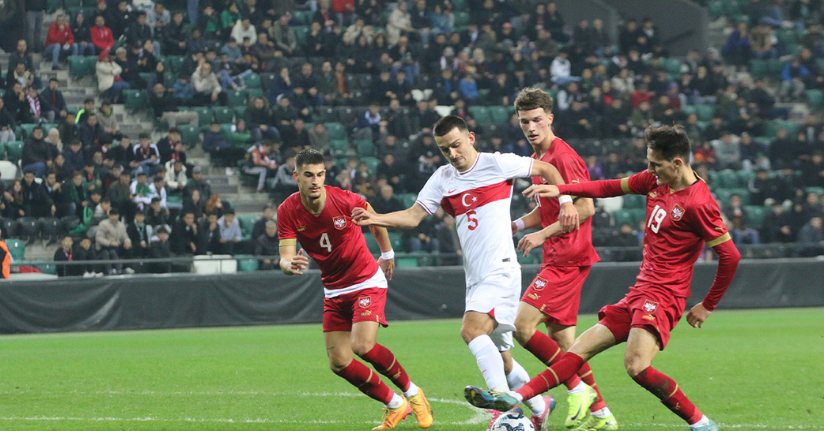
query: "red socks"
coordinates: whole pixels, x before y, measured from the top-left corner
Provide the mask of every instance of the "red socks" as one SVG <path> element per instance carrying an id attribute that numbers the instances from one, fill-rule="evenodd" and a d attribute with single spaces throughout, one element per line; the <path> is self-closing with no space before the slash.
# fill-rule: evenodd
<path id="1" fill-rule="evenodd" d="M 591 405 L 590 409 L 593 413 L 607 406 L 603 399 L 595 381 L 590 367 L 588 363 L 584 363 L 578 371 L 577 375 L 584 383 L 593 388 L 597 392 L 598 396 L 596 402 Z"/>
<path id="2" fill-rule="evenodd" d="M 563 355 L 563 352 L 554 340 L 544 333 L 536 330 L 532 337 L 523 347 L 536 357 L 548 367 L 559 361 Z M 571 378 L 564 382 L 568 389 L 576 387 L 581 381 L 578 375 L 573 374 Z"/>
<path id="3" fill-rule="evenodd" d="M 674 380 L 650 366 L 632 378 L 636 381 L 636 382 L 661 400 L 663 404 L 689 424 L 693 424 L 699 421 L 703 415 L 687 397 L 683 393 Z"/>
<path id="4" fill-rule="evenodd" d="M 375 372 L 360 362 L 353 359 L 351 363 L 343 369 L 335 373 L 343 378 L 362 392 L 372 398 L 385 404 L 387 404 L 392 400 L 394 393 L 381 379 Z"/>
<path id="5" fill-rule="evenodd" d="M 515 391 L 519 394 L 526 400 L 543 393 L 559 385 L 574 376 L 584 363 L 584 360 L 576 354 L 567 352 L 560 359 L 547 369 L 531 380 L 521 388 Z"/>
<path id="6" fill-rule="evenodd" d="M 378 372 L 386 376 L 398 387 L 404 392 L 409 389 L 411 381 L 404 369 L 396 359 L 393 353 L 388 349 L 381 345 L 376 343 L 374 347 L 368 352 L 360 357 L 372 364 Z"/>

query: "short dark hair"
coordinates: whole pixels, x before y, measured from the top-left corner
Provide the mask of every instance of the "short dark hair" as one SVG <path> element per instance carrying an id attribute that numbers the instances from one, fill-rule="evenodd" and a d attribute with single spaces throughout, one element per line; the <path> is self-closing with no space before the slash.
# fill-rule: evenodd
<path id="1" fill-rule="evenodd" d="M 298 170 L 302 167 L 306 165 L 324 165 L 324 157 L 322 153 L 314 149 L 309 148 L 303 150 L 298 153 L 295 159 L 295 165 Z"/>
<path id="2" fill-rule="evenodd" d="M 108 215 L 120 215 L 120 214 L 119 210 L 115 207 L 112 207 L 109 211 Z"/>
<path id="3" fill-rule="evenodd" d="M 167 234 L 169 233 L 167 229 L 166 228 L 161 226 L 162 227 L 158 228 L 156 233 L 159 235 L 160 234 Z"/>
<path id="4" fill-rule="evenodd" d="M 645 138 L 649 149 L 662 158 L 669 161 L 677 157 L 681 158 L 688 164 L 691 151 L 689 138 L 683 126 L 679 125 L 669 126 L 665 125 L 658 127 L 648 127 L 645 131 Z"/>
<path id="5" fill-rule="evenodd" d="M 223 215 L 235 215 L 235 211 L 233 208 L 229 208 L 223 211 Z"/>
<path id="6" fill-rule="evenodd" d="M 514 105 L 516 111 L 527 111 L 539 108 L 542 108 L 547 113 L 551 113 L 554 106 L 553 98 L 546 92 L 540 88 L 528 87 L 522 90 L 515 100 Z"/>
<path id="7" fill-rule="evenodd" d="M 463 118 L 453 115 L 448 115 L 438 120 L 433 127 L 433 135 L 437 137 L 444 136 L 456 128 L 462 132 L 467 132 L 468 128 Z"/>

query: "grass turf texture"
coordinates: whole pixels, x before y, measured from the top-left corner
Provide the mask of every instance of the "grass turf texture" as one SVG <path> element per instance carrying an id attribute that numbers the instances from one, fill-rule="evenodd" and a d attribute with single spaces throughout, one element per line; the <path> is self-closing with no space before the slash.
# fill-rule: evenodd
<path id="1" fill-rule="evenodd" d="M 0 350 L 0 430 L 368 430 L 379 422 L 382 405 L 366 397 L 328 370 L 319 324 L 290 326 L 4 336 Z M 725 429 L 824 429 L 824 393 L 821 360 L 824 349 L 823 309 L 786 309 L 782 310 L 724 311 L 715 312 L 701 330 L 691 328 L 683 321 L 674 332 L 670 346 L 655 360 L 654 367 L 672 376 L 697 405 Z M 435 413 L 434 430 L 484 430 L 489 417 L 468 405 L 461 396 L 465 384 L 484 385 L 473 357 L 460 339 L 458 320 L 398 322 L 380 331 L 379 342 L 392 349 L 417 384 L 425 389 Z M 687 429 L 684 423 L 625 375 L 623 368 L 623 345 L 597 356 L 591 363 L 600 387 L 623 430 Z M 561 429 L 567 405 L 563 387 L 550 392 L 560 401 L 550 429 Z M 516 346 L 514 355 L 533 377 L 543 367 L 527 352 Z M 410 415 L 397 429 L 419 429 Z M 591 326 L 596 319 L 592 315 L 580 318 L 581 328 Z"/>

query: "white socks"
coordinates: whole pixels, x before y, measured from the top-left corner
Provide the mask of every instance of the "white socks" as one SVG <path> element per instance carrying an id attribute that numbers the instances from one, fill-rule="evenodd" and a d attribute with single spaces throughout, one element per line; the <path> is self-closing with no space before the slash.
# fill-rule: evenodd
<path id="1" fill-rule="evenodd" d="M 706 415 L 702 415 L 702 417 L 699 421 L 694 424 L 690 424 L 689 426 L 693 428 L 696 428 L 705 426 L 709 425 L 709 419 Z"/>
<path id="2" fill-rule="evenodd" d="M 507 379 L 504 372 L 504 368 L 503 359 L 494 343 L 488 335 L 482 335 L 472 340 L 468 345 L 469 349 L 475 357 L 478 366 L 482 374 L 487 386 L 491 390 L 501 392 L 508 390 Z"/>
<path id="3" fill-rule="evenodd" d="M 407 399 L 418 394 L 419 390 L 417 386 L 412 382 L 410 382 L 410 385 L 408 390 L 403 392 L 404 395 Z"/>
<path id="4" fill-rule="evenodd" d="M 396 409 L 403 405 L 403 398 L 399 395 L 397 393 L 393 393 L 393 397 L 391 401 L 387 404 L 386 405 L 387 408 L 392 409 Z"/>
<path id="5" fill-rule="evenodd" d="M 591 413 L 591 415 L 597 418 L 606 418 L 610 416 L 611 412 L 608 407 L 605 407 L 601 409 Z"/>
<path id="6" fill-rule="evenodd" d="M 578 394 L 583 393 L 586 389 L 586 384 L 582 382 L 578 382 L 580 383 L 572 389 L 568 390 L 568 394 Z"/>
<path id="7" fill-rule="evenodd" d="M 506 377 L 509 389 L 513 391 L 525 385 L 529 380 L 528 374 L 524 368 L 512 358 L 512 371 Z M 544 414 L 546 407 L 546 402 L 542 396 L 539 395 L 525 401 L 525 403 L 534 416 L 541 416 Z"/>

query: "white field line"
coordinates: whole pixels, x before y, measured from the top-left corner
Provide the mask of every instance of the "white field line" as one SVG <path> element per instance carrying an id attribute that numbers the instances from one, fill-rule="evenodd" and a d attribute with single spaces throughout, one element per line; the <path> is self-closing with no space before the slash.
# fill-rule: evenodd
<path id="1" fill-rule="evenodd" d="M 325 420 L 299 420 L 255 418 L 251 419 L 195 418 L 184 417 L 171 419 L 148 416 L 148 417 L 121 418 L 117 417 L 91 417 L 87 418 L 75 417 L 23 416 L 0 416 L 0 421 L 66 421 L 89 422 L 179 422 L 202 423 L 297 424 L 334 424 L 353 423 L 349 421 Z M 175 391 L 169 392 L 147 391 L 67 391 L 59 394 L 106 395 L 145 395 L 168 396 L 187 395 L 202 396 L 279 396 L 340 397 L 360 397 L 361 393 L 339 392 L 301 392 L 295 393 L 256 391 Z M 469 425 L 485 423 L 489 420 L 490 415 L 483 410 L 475 408 L 464 401 L 459 400 L 436 398 L 428 398 L 432 402 L 464 406 L 473 411 L 473 416 L 466 421 L 444 422 L 437 422 L 443 425 Z M 824 426 L 816 425 L 794 425 L 783 426 L 759 424 L 731 424 L 719 423 L 720 427 L 734 429 L 793 430 L 824 430 Z M 650 428 L 684 428 L 684 424 L 640 423 L 621 423 L 626 426 Z M 14 392 L 0 392 L 3 395 L 40 393 L 33 391 L 18 391 Z M 374 422 L 361 422 L 366 425 Z"/>

